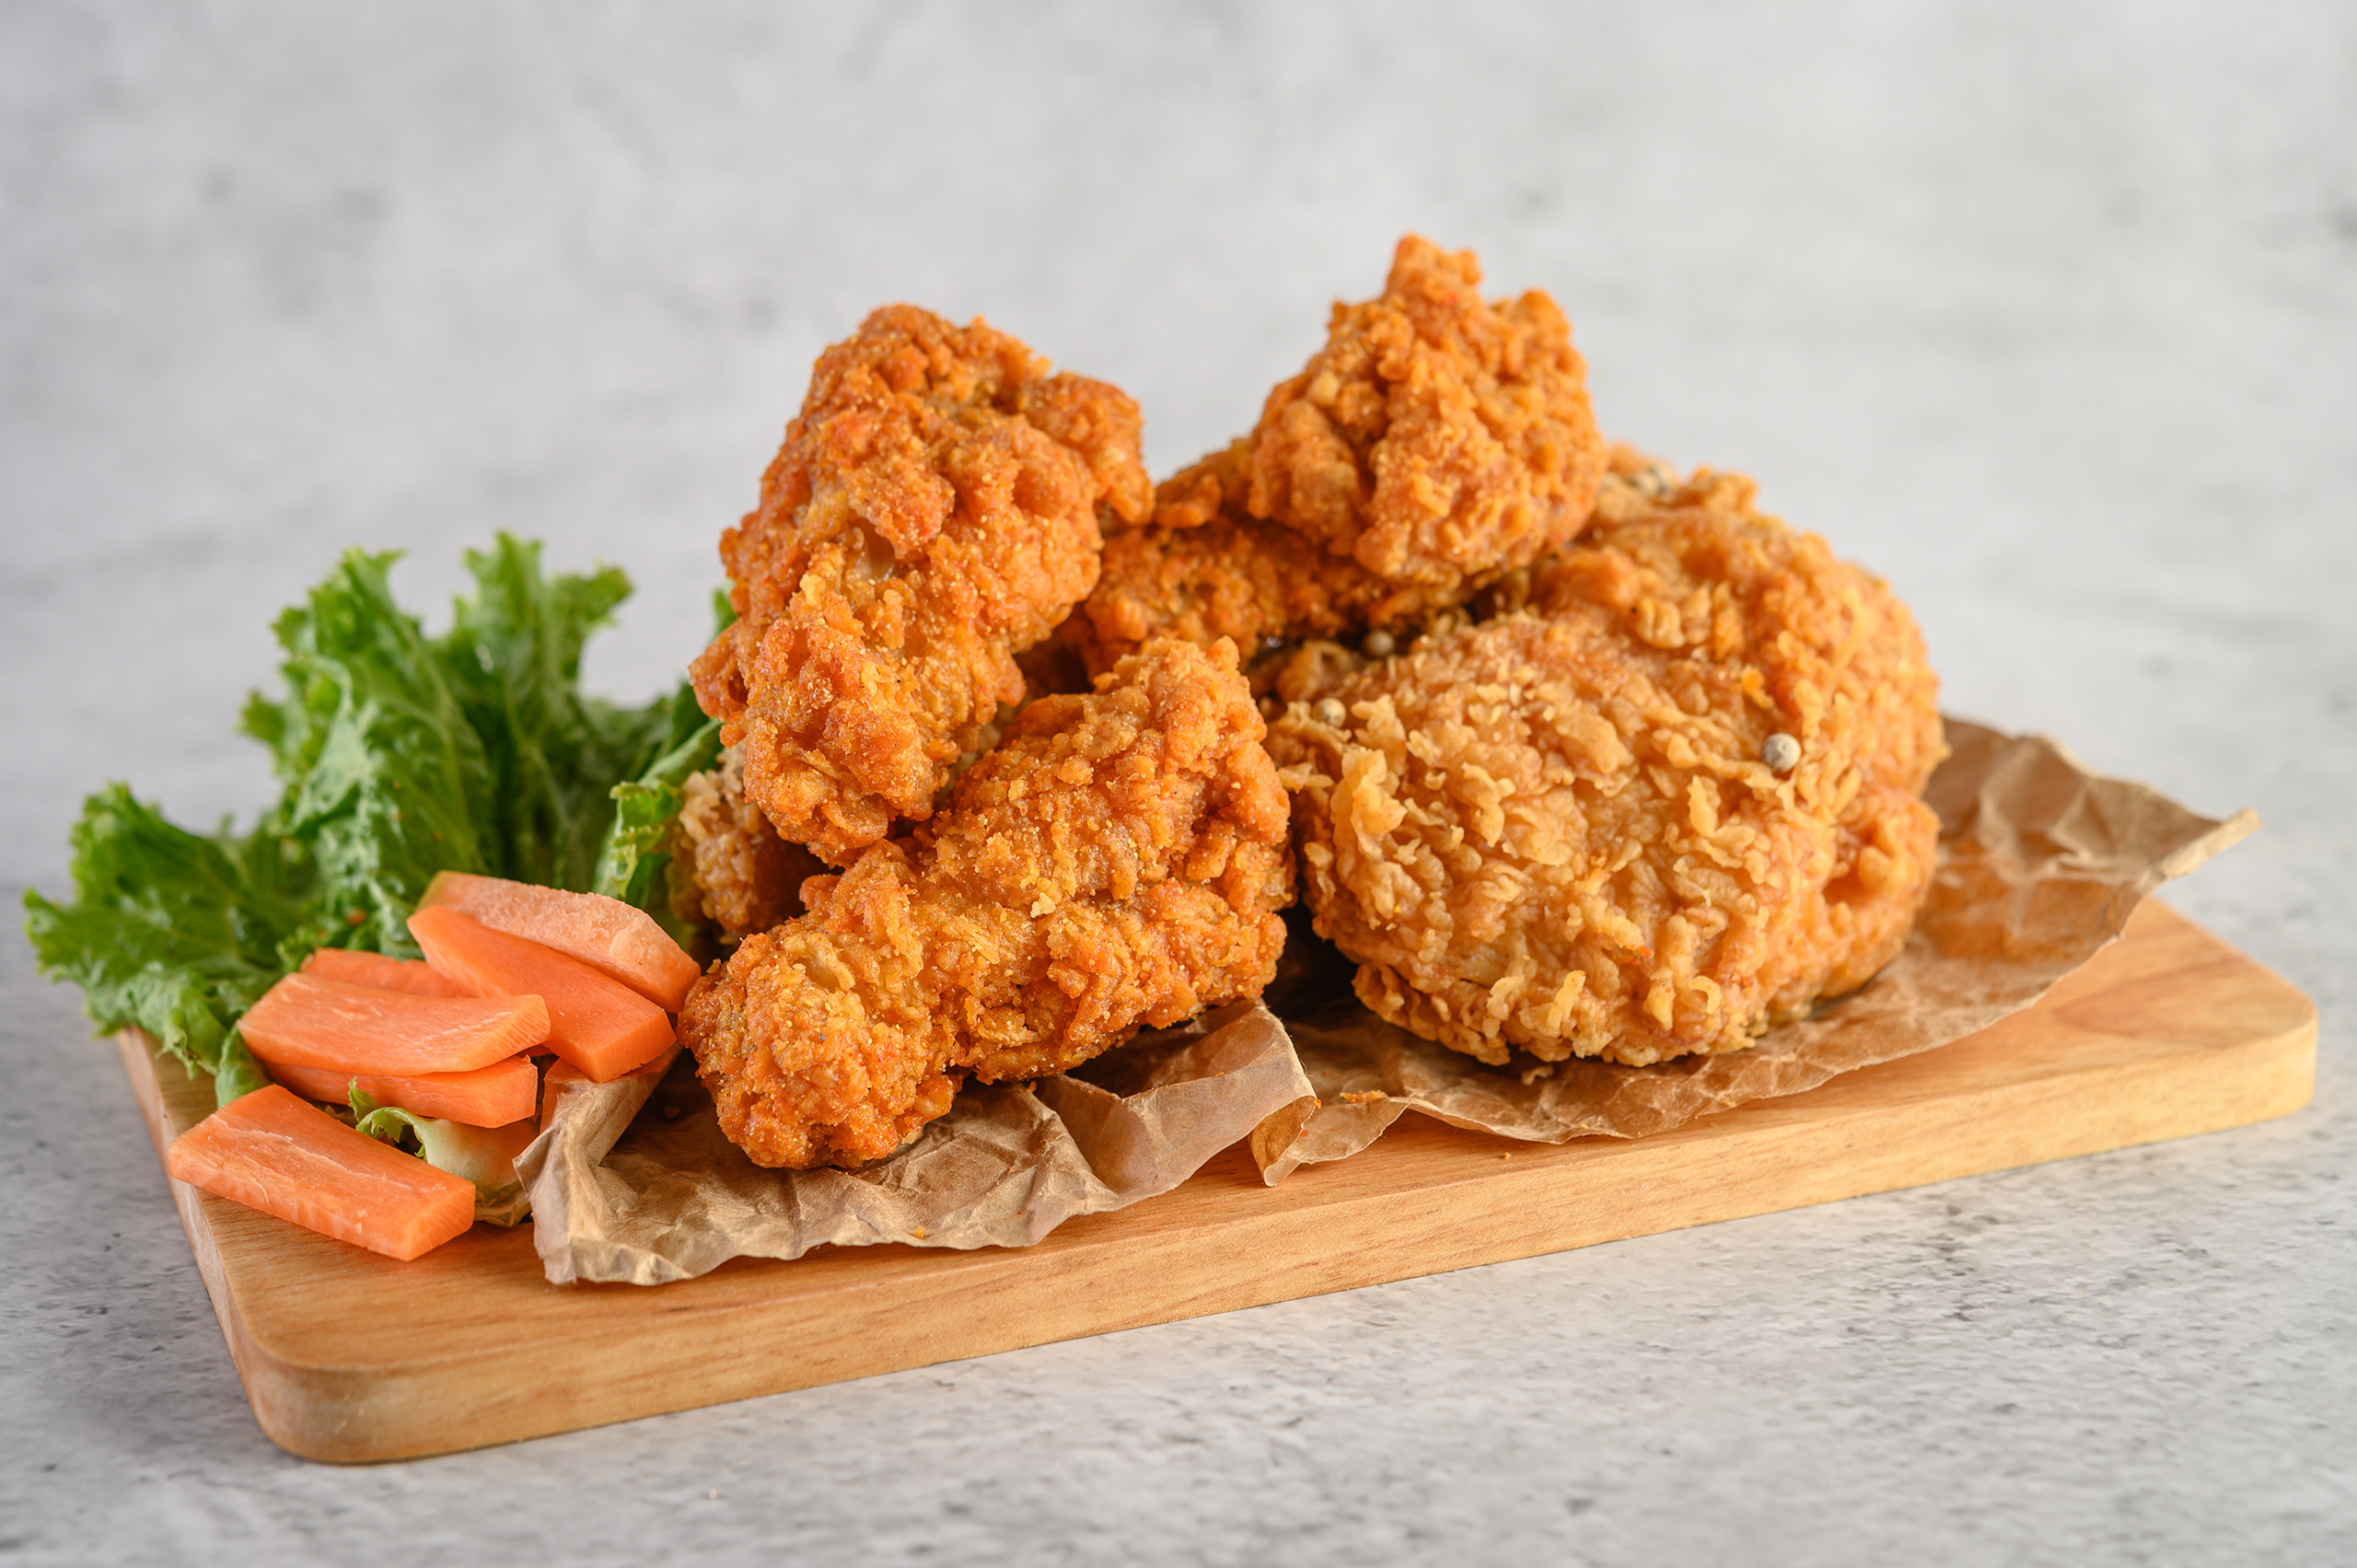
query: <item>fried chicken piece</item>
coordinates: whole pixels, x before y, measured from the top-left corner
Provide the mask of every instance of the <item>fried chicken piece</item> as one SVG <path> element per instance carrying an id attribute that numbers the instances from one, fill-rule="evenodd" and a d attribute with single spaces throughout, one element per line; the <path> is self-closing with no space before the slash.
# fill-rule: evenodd
<path id="1" fill-rule="evenodd" d="M 1589 523 L 1594 529 L 1643 518 L 1666 506 L 1673 506 L 1685 485 L 1667 463 L 1629 444 L 1610 442 Z M 1546 557 L 1504 574 L 1467 604 L 1471 619 L 1481 620 L 1530 608 L 1536 574 L 1553 558 Z M 1696 472 L 1691 482 L 1707 492 L 1733 484 L 1748 485 L 1752 482 L 1742 475 L 1715 474 L 1706 470 Z"/>
<path id="2" fill-rule="evenodd" d="M 1062 631 L 1092 668 L 1101 668 L 1154 635 L 1176 636 L 1205 645 L 1224 636 L 1248 649 L 1301 637 L 1344 637 L 1369 627 L 1408 625 L 1459 600 L 1461 583 L 1445 587 L 1387 580 L 1306 535 L 1256 518 L 1248 509 L 1254 447 L 1248 437 L 1176 474 L 1159 488 L 1152 525 L 1109 533 L 1098 588 Z"/>
<path id="3" fill-rule="evenodd" d="M 1477 260 L 1411 236 L 1400 240 L 1382 296 L 1333 308 L 1327 343 L 1296 376 L 1271 390 L 1253 435 L 1165 482 L 1147 528 L 1112 534 L 1082 642 L 1100 666 L 1151 634 L 1279 640 L 1404 627 L 1572 539 L 1590 513 L 1604 456 L 1566 319 L 1543 292 L 1485 304 Z"/>
<path id="4" fill-rule="evenodd" d="M 1285 933 L 1277 911 L 1291 900 L 1286 803 L 1232 643 L 1206 650 L 1167 638 L 1151 644 L 1097 679 L 1092 694 L 1042 697 L 1016 715 L 1001 742 L 958 781 L 946 810 L 911 836 L 871 846 L 847 872 L 802 885 L 809 913 L 745 941 L 691 993 L 679 1024 L 729 1137 L 764 1167 L 853 1166 L 884 1156 L 947 1108 L 963 1075 L 992 1082 L 1058 1073 L 1120 1043 L 1140 1026 L 1175 1024 L 1208 1005 L 1258 993 L 1272 976 Z"/>
<path id="5" fill-rule="evenodd" d="M 818 360 L 807 396 L 764 478 L 760 504 L 720 544 L 738 619 L 691 667 L 700 703 L 744 754 L 745 790 L 784 837 L 839 865 L 886 836 L 896 819 L 923 819 L 959 757 L 978 749 L 981 730 L 1025 690 L 1015 655 L 1045 637 L 1097 582 L 1100 510 L 1134 522 L 1150 505 L 1135 402 L 1107 384 L 1050 370 L 1021 343 L 978 320 L 963 329 L 911 306 L 881 308 Z"/>
<path id="6" fill-rule="evenodd" d="M 1479 296 L 1480 265 L 1470 250 L 1452 255 L 1412 235 L 1399 242 L 1383 296 L 1373 301 L 1334 308 L 1327 345 L 1298 375 L 1271 390 L 1255 432 L 1248 510 L 1318 541 L 1386 580 L 1448 587 L 1527 560 L 1567 540 L 1587 515 L 1604 456 L 1568 322 L 1549 295 L 1536 291 L 1492 306 Z"/>
<path id="7" fill-rule="evenodd" d="M 718 928 L 722 944 L 733 946 L 748 935 L 771 928 L 800 912 L 799 889 L 803 881 L 824 868 L 806 848 L 784 841 L 744 793 L 740 752 L 725 750 L 720 768 L 689 776 L 682 789 L 682 807 L 674 830 L 668 870 L 669 902 L 675 914 L 688 923 L 709 923 Z"/>
<path id="8" fill-rule="evenodd" d="M 1288 709 L 1269 742 L 1295 796 L 1295 828 L 1315 927 L 1357 962 L 1356 994 L 1384 1018 L 1494 1064 L 1516 1047 L 1546 1062 L 1579 1055 L 1633 1064 L 1745 1047 L 1764 1028 L 1863 983 L 1898 953 L 1927 889 L 1936 855 L 1936 819 L 1920 795 L 1944 748 L 1933 673 L 1912 618 L 1881 581 L 1834 558 L 1823 541 L 1754 511 L 1749 480 L 1705 471 L 1650 496 L 1632 464 L 1609 522 L 1523 576 L 1516 607 L 1492 620 L 1434 636 Z"/>

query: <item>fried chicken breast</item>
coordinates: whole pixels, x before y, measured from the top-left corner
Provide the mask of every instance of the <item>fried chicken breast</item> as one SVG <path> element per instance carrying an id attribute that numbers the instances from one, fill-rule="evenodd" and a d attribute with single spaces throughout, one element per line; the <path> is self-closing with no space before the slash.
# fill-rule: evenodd
<path id="1" fill-rule="evenodd" d="M 844 874 L 802 884 L 807 914 L 751 937 L 699 981 L 681 1012 L 679 1028 L 715 1100 L 723 1130 L 759 1164 L 774 1167 L 855 1166 L 885 1156 L 947 1108 L 963 1075 L 992 1082 L 1055 1074 L 1122 1041 L 1140 1026 L 1175 1024 L 1208 1005 L 1258 993 L 1272 976 L 1285 935 L 1278 911 L 1291 900 L 1287 806 L 1232 643 L 1210 648 L 1164 638 L 1124 659 L 1086 694 L 1043 696 L 1019 712 L 1000 741 L 957 781 L 946 808 L 911 836 L 869 847 Z"/>
<path id="2" fill-rule="evenodd" d="M 1230 636 L 1243 645 L 1406 626 L 1569 540 L 1589 515 L 1604 455 L 1566 319 L 1545 293 L 1485 303 L 1477 260 L 1410 235 L 1399 244 L 1384 293 L 1374 300 L 1334 307 L 1326 344 L 1297 375 L 1272 389 L 1253 435 L 1164 482 L 1149 526 L 1110 536 L 1102 577 L 1073 634 L 1098 668 L 1151 635 Z"/>
<path id="3" fill-rule="evenodd" d="M 1358 963 L 1357 995 L 1382 1017 L 1493 1064 L 1517 1048 L 1545 1062 L 1578 1055 L 1635 1064 L 1743 1047 L 1766 1028 L 1863 983 L 1899 951 L 1934 866 L 1937 822 L 1920 794 L 1944 750 L 1933 676 L 1913 620 L 1883 583 L 1753 507 L 1748 479 L 1701 471 L 1683 483 L 1627 453 L 1594 532 L 1503 587 L 1496 618 L 1432 636 L 1289 707 L 1270 738 L 1290 789 L 1314 927 Z"/>
<path id="4" fill-rule="evenodd" d="M 818 360 L 807 396 L 763 480 L 759 505 L 721 540 L 737 619 L 691 667 L 699 702 L 743 754 L 745 791 L 784 836 L 839 865 L 888 835 L 895 819 L 923 820 L 959 759 L 977 749 L 984 727 L 1025 690 L 1015 655 L 1044 638 L 1097 582 L 1101 540 L 1099 511 L 1134 522 L 1149 508 L 1136 403 L 1108 384 L 1051 371 L 1019 342 L 978 321 L 961 328 L 911 306 L 881 308 Z"/>

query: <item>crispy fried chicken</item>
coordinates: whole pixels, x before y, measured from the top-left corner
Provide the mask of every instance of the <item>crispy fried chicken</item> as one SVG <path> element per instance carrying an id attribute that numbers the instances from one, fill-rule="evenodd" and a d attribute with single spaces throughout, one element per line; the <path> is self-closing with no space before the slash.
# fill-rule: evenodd
<path id="1" fill-rule="evenodd" d="M 1546 1062 L 1584 1055 L 1632 1064 L 1744 1047 L 1762 1029 L 1863 983 L 1899 951 L 1934 867 L 1937 822 L 1920 794 L 1944 750 L 1933 676 L 1912 619 L 1885 584 L 1754 508 L 1749 480 L 1701 471 L 1684 482 L 1622 453 L 1596 528 L 1572 548 L 1501 586 L 1496 619 L 1430 636 L 1290 707 L 1269 741 L 1295 796 L 1295 825 L 1316 928 L 1358 962 L 1357 994 L 1382 1017 L 1494 1064 L 1516 1047 Z"/>
<path id="2" fill-rule="evenodd" d="M 1327 343 L 1297 375 L 1271 390 L 1253 435 L 1164 482 L 1150 526 L 1110 535 L 1101 580 L 1070 634 L 1099 668 L 1150 635 L 1230 636 L 1243 645 L 1408 626 L 1570 540 L 1588 517 L 1604 459 L 1568 323 L 1551 299 L 1538 291 L 1492 305 L 1479 296 L 1480 268 L 1470 251 L 1452 255 L 1412 235 L 1400 242 L 1382 296 L 1334 307 Z"/>
<path id="3" fill-rule="evenodd" d="M 692 665 L 698 699 L 744 756 L 745 790 L 784 837 L 839 865 L 887 836 L 896 819 L 923 819 L 960 758 L 977 750 L 986 726 L 1025 690 L 1015 655 L 1044 638 L 1097 582 L 1100 510 L 1131 522 L 1144 517 L 1151 496 L 1139 455 L 1140 417 L 1133 401 L 1107 384 L 1050 370 L 1017 341 L 978 321 L 961 328 L 911 306 L 881 308 L 818 360 L 807 399 L 763 481 L 760 505 L 721 541 L 737 620 Z"/>
<path id="4" fill-rule="evenodd" d="M 1252 442 L 1247 437 L 1182 470 L 1160 486 L 1152 525 L 1109 533 L 1098 589 L 1062 632 L 1098 668 L 1153 635 L 1178 636 L 1205 645 L 1225 635 L 1248 650 L 1294 637 L 1345 637 L 1370 627 L 1408 625 L 1459 599 L 1458 587 L 1388 581 L 1302 533 L 1254 517 L 1246 507 L 1251 486 Z"/>
<path id="5" fill-rule="evenodd" d="M 1271 980 L 1285 935 L 1277 911 L 1291 900 L 1286 803 L 1232 643 L 1204 648 L 1165 638 L 1125 658 L 1086 695 L 1046 695 L 1021 710 L 1000 741 L 957 781 L 946 809 L 909 837 L 869 847 L 845 873 L 803 883 L 807 914 L 745 941 L 695 987 L 679 1026 L 715 1099 L 723 1130 L 760 1165 L 853 1167 L 886 1155 L 947 1108 L 963 1075 L 992 1082 L 1058 1073 L 1120 1042 L 1140 1026 L 1175 1024 L 1208 1005 L 1257 993 Z"/>

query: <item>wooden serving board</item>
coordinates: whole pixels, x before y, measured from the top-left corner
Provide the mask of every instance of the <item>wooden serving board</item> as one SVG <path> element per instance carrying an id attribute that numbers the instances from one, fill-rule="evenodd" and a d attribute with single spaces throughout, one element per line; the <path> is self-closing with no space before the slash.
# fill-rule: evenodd
<path id="1" fill-rule="evenodd" d="M 2147 900 L 2119 941 L 2029 1009 L 1960 1042 L 1634 1143 L 1593 1139 L 1558 1146 L 1516 1144 L 1409 1115 L 1363 1154 L 1265 1189 L 1240 1144 L 1171 1193 L 1119 1212 L 1072 1220 L 1032 1249 L 956 1252 L 894 1246 L 821 1249 L 795 1262 L 739 1260 L 702 1279 L 654 1287 L 546 1284 L 528 1230 L 476 1229 L 414 1263 L 400 1264 L 174 1182 L 175 1199 L 260 1426 L 283 1447 L 313 1458 L 357 1463 L 440 1453 L 1907 1187 L 2256 1122 L 2300 1109 L 2312 1092 L 2317 1019 L 2305 995 L 2165 908 Z M 158 1148 L 212 1109 L 211 1088 L 127 1037 L 123 1052 Z"/>

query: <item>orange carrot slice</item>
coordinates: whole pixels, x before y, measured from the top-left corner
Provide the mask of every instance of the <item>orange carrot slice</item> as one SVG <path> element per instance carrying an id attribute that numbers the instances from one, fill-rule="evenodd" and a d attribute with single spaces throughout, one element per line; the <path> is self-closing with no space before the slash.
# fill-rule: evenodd
<path id="1" fill-rule="evenodd" d="M 546 1001 L 550 1021 L 547 1042 L 556 1054 L 599 1082 L 610 1081 L 654 1058 L 674 1041 L 673 1028 L 663 1007 L 588 966 L 532 941 L 488 928 L 453 906 L 421 907 L 409 920 L 409 928 L 435 970 L 482 993 L 533 993 Z"/>
<path id="2" fill-rule="evenodd" d="M 174 1141 L 167 1154 L 167 1169 L 174 1179 L 318 1232 L 406 1261 L 466 1231 L 472 1223 L 477 1195 L 472 1183 L 367 1137 L 302 1100 L 284 1086 L 274 1085 L 236 1098 Z"/>
<path id="3" fill-rule="evenodd" d="M 528 1050 L 549 1037 L 550 1011 L 536 994 L 512 994 L 428 997 L 338 983 L 298 973 L 284 977 L 245 1014 L 238 1026 L 252 1053 L 269 1065 L 308 1066 L 341 1072 L 395 1075 L 472 1071 Z"/>
<path id="4" fill-rule="evenodd" d="M 342 983 L 429 996 L 455 996 L 470 994 L 421 961 L 400 959 L 377 953 L 327 947 L 317 948 L 305 958 L 299 971 L 315 978 Z"/>
<path id="5" fill-rule="evenodd" d="M 517 1055 L 481 1069 L 464 1072 L 400 1075 L 356 1074 L 283 1063 L 270 1065 L 271 1076 L 307 1098 L 345 1104 L 353 1084 L 376 1103 L 476 1127 L 497 1128 L 536 1115 L 540 1077 L 528 1056 Z"/>
<path id="6" fill-rule="evenodd" d="M 676 1013 L 702 970 L 645 912 L 610 898 L 446 870 L 433 877 L 421 900 L 420 908 L 445 906 L 459 910 L 491 929 L 531 940 L 585 964 Z"/>

